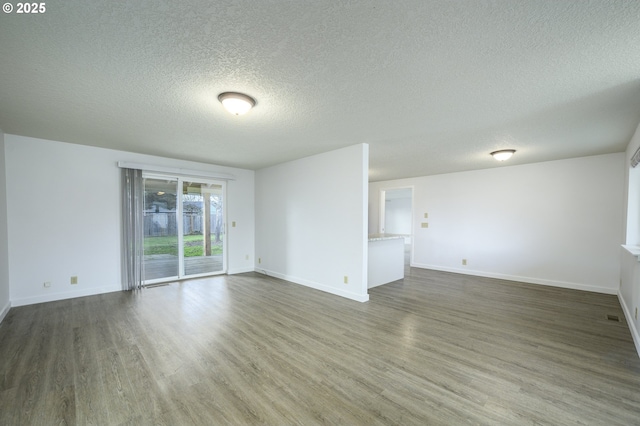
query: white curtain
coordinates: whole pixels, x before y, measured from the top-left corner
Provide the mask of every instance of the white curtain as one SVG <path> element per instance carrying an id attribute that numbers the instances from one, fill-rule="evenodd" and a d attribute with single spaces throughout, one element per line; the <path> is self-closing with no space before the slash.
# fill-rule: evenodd
<path id="1" fill-rule="evenodd" d="M 142 288 L 144 277 L 144 270 L 143 257 L 144 253 L 143 246 L 144 242 L 143 231 L 144 185 L 141 170 L 122 168 L 122 181 L 123 185 L 122 198 L 123 234 L 122 267 L 123 290 L 138 290 Z"/>

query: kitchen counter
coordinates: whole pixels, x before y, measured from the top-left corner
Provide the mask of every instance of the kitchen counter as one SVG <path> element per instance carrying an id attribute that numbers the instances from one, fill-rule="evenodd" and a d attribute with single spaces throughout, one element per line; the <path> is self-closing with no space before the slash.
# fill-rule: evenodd
<path id="1" fill-rule="evenodd" d="M 374 287 L 402 279 L 404 278 L 404 236 L 393 234 L 370 234 L 368 240 L 368 288 Z"/>
<path id="2" fill-rule="evenodd" d="M 367 237 L 369 242 L 374 241 L 378 241 L 394 239 L 400 239 L 400 238 L 404 240 L 404 236 L 405 235 L 380 233 L 381 234 L 371 234 Z"/>

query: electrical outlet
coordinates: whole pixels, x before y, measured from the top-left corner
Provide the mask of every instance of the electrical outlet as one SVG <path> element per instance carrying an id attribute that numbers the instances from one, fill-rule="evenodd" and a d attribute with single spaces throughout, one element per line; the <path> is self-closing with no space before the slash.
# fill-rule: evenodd
<path id="1" fill-rule="evenodd" d="M 234 221 L 232 221 L 232 227 L 236 227 L 236 222 Z"/>
<path id="2" fill-rule="evenodd" d="M 424 228 L 428 228 L 429 224 L 425 222 L 423 222 L 422 224 L 421 222 L 421 227 Z"/>
<path id="3" fill-rule="evenodd" d="M 467 263 L 467 259 L 462 259 L 462 265 L 465 265 L 466 267 Z"/>
<path id="4" fill-rule="evenodd" d="M 259 258 L 258 261 L 259 264 L 261 264 L 261 258 Z"/>
<path id="5" fill-rule="evenodd" d="M 344 276 L 344 284 L 348 284 L 348 276 Z"/>
<path id="6" fill-rule="evenodd" d="M 76 276 L 71 276 L 70 280 L 70 284 L 73 285 L 77 285 L 78 283 L 78 277 Z"/>
<path id="7" fill-rule="evenodd" d="M 424 213 L 424 218 L 428 218 L 428 213 Z"/>
<path id="8" fill-rule="evenodd" d="M 46 288 L 50 288 L 51 286 L 51 282 L 47 281 L 48 282 L 44 282 L 43 287 Z"/>

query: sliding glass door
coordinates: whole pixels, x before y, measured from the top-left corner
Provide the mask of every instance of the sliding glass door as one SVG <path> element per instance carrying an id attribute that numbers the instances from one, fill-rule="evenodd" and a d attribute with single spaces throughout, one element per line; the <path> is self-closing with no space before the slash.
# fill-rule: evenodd
<path id="1" fill-rule="evenodd" d="M 144 283 L 149 284 L 198 276 L 203 276 L 226 272 L 224 207 L 225 187 L 224 182 L 209 181 L 174 177 L 144 175 Z"/>
<path id="2" fill-rule="evenodd" d="M 184 272 L 186 276 L 214 273 L 224 271 L 224 267 L 223 190 L 222 185 L 210 183 L 182 181 L 183 249 Z"/>
<path id="3" fill-rule="evenodd" d="M 144 283 L 170 279 L 177 279 L 179 275 L 179 237 L 176 220 L 178 207 L 177 186 L 177 179 L 144 178 L 144 211 L 143 215 L 144 235 Z"/>

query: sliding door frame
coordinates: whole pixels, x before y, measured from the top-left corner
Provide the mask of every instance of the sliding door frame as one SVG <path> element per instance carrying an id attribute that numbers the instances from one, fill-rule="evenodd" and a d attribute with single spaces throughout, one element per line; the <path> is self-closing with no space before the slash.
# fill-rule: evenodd
<path id="1" fill-rule="evenodd" d="M 143 285 L 150 285 L 187 279 L 227 274 L 228 244 L 227 219 L 227 181 L 195 176 L 179 176 L 172 174 L 167 174 L 151 172 L 145 172 L 144 169 L 142 175 L 143 179 L 153 179 L 175 181 L 176 185 L 176 228 L 178 235 L 178 276 L 166 277 L 143 281 Z M 183 220 L 184 206 L 182 194 L 184 182 L 221 186 L 222 190 L 222 226 L 222 270 L 197 274 L 185 275 L 184 246 L 184 225 Z"/>

